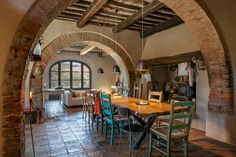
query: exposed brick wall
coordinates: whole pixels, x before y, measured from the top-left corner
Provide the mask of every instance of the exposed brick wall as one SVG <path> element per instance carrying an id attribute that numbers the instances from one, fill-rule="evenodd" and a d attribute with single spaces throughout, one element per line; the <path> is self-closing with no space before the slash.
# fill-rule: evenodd
<path id="1" fill-rule="evenodd" d="M 231 62 L 227 50 L 223 44 L 222 39 L 219 35 L 211 20 L 207 15 L 205 11 L 201 7 L 200 5 L 193 0 L 159 0 L 164 3 L 178 14 L 184 21 L 187 26 L 193 34 L 202 52 L 202 55 L 207 67 L 209 79 L 210 89 L 209 101 L 208 106 L 209 110 L 219 112 L 233 112 L 233 95 L 234 97 L 232 78 L 232 69 Z"/>
<path id="2" fill-rule="evenodd" d="M 1 52 L 4 53 L 8 53 L 9 55 L 7 63 L 5 66 L 5 72 L 1 87 L 3 92 L 3 118 L 2 131 L 3 145 L 2 156 L 7 157 L 15 157 L 20 156 L 23 150 L 21 146 L 23 125 L 22 117 L 22 107 L 20 104 L 21 81 L 24 74 L 24 70 L 27 57 L 32 47 L 34 47 L 37 39 L 53 18 L 73 0 L 37 0 L 31 9 L 27 13 L 19 27 L 12 42 L 9 52 Z M 192 32 L 203 54 L 202 54 L 207 65 L 208 71 L 210 78 L 210 85 L 211 89 L 209 98 L 209 108 L 212 109 L 219 108 L 219 111 L 231 111 L 233 103 L 232 95 L 233 97 L 232 84 L 230 78 L 232 71 L 227 61 L 225 50 L 213 24 L 201 7 L 193 0 L 160 0 L 176 12 L 186 23 L 186 24 Z"/>

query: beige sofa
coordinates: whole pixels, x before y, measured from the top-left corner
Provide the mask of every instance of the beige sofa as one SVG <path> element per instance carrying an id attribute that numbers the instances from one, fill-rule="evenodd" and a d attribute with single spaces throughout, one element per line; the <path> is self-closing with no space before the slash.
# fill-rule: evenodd
<path id="1" fill-rule="evenodd" d="M 65 91 L 63 95 L 63 102 L 66 107 L 78 106 L 82 106 L 82 97 L 81 96 L 77 97 L 72 97 L 72 93 L 69 91 Z"/>

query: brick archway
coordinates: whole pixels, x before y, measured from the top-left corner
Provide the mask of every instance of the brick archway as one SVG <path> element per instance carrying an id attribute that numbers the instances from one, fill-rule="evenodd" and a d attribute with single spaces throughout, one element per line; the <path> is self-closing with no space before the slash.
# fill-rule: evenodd
<path id="1" fill-rule="evenodd" d="M 208 105 L 208 109 L 212 111 L 223 112 L 233 112 L 234 89 L 233 88 L 233 79 L 231 62 L 228 50 L 224 47 L 226 47 L 221 40 L 221 36 L 218 33 L 211 20 L 207 14 L 195 0 L 159 0 L 165 4 L 179 15 L 193 34 L 198 45 L 201 49 L 203 58 L 207 66 L 210 88 L 210 92 Z"/>
<path id="2" fill-rule="evenodd" d="M 33 67 L 34 70 L 36 66 L 41 66 L 45 70 L 46 66 L 47 66 L 49 61 L 61 50 L 67 47 L 69 47 L 77 43 L 87 43 L 96 45 L 96 46 L 109 54 L 117 63 L 123 72 L 122 72 L 124 77 L 127 77 L 127 81 L 129 81 L 127 85 L 133 86 L 135 79 L 135 69 L 131 60 L 124 48 L 118 44 L 118 43 L 104 35 L 95 32 L 87 31 L 82 31 L 80 32 L 70 33 L 62 35 L 58 37 L 48 44 L 43 50 L 41 55 L 42 59 L 40 62 L 36 62 L 36 63 Z M 39 108 L 43 107 L 43 97 L 42 90 L 43 84 L 42 79 L 43 75 L 39 76 L 36 76 L 36 77 L 32 79 L 32 86 L 38 88 L 32 88 L 31 90 L 33 94 L 33 106 L 37 105 L 38 109 Z M 33 69 L 32 72 L 34 71 Z"/>
<path id="3" fill-rule="evenodd" d="M 3 80 L 1 88 L 2 88 L 3 106 L 2 132 L 3 146 L 2 150 L 3 156 L 20 156 L 22 152 L 23 134 L 22 107 L 20 104 L 20 98 L 22 82 L 22 77 L 24 81 L 24 69 L 27 62 L 27 58 L 39 37 L 47 26 L 56 16 L 60 11 L 64 9 L 75 0 L 38 0 L 26 14 L 18 28 L 8 52 L 8 60 L 5 66 Z M 207 65 L 208 72 L 210 77 L 210 88 L 209 105 L 210 109 L 215 109 L 222 112 L 229 111 L 233 108 L 233 95 L 232 74 L 231 62 L 227 51 L 224 47 L 217 31 L 210 19 L 198 3 L 194 0 L 159 0 L 161 1 L 172 9 L 181 17 L 192 32 L 202 52 L 202 54 Z"/>
<path id="4" fill-rule="evenodd" d="M 51 42 L 43 49 L 42 54 L 42 61 L 37 63 L 38 66 L 38 64 L 44 67 L 46 67 L 46 66 L 51 58 L 57 54 L 57 52 L 76 43 L 81 42 L 93 42 L 98 43 L 105 46 L 118 55 L 123 61 L 128 71 L 129 75 L 134 76 L 135 72 L 135 70 L 134 66 L 130 57 L 126 51 L 123 47 L 113 40 L 109 38 L 104 35 L 94 32 L 88 31 L 80 31 L 82 32 L 71 33 L 65 34 L 58 37 Z M 99 48 L 103 49 L 102 46 Z"/>

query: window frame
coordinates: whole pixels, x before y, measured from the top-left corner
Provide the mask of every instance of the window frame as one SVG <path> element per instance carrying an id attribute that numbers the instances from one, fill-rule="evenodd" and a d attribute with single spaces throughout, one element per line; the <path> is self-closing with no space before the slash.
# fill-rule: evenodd
<path id="1" fill-rule="evenodd" d="M 49 69 L 49 88 L 52 88 L 52 80 L 51 73 L 53 72 L 52 69 L 57 63 L 58 65 L 57 69 L 58 77 L 58 86 L 61 86 L 61 63 L 64 62 L 70 62 L 70 77 L 69 75 L 70 81 L 70 88 L 66 88 L 62 87 L 65 89 L 79 90 L 90 89 L 91 89 L 92 83 L 92 72 L 90 67 L 85 63 L 80 61 L 74 60 L 62 60 L 58 61 L 52 64 Z M 81 88 L 73 88 L 73 62 L 78 63 L 82 64 L 81 65 Z M 89 70 L 89 87 L 84 88 L 84 70 L 83 72 L 84 66 L 86 66 Z"/>

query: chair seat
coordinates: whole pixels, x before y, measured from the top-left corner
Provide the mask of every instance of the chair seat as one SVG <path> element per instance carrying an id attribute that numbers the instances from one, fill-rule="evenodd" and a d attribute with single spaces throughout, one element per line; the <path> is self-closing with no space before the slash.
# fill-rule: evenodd
<path id="1" fill-rule="evenodd" d="M 151 133 L 156 134 L 154 135 L 160 136 L 164 138 L 167 138 L 168 132 L 168 126 L 162 126 L 160 127 L 155 127 L 151 128 Z M 172 135 L 171 139 L 176 139 L 183 138 L 187 137 L 187 134 L 183 131 L 185 130 L 179 129 L 175 129 L 173 130 L 172 131 Z"/>
<path id="2" fill-rule="evenodd" d="M 160 126 L 165 125 L 167 125 L 168 126 L 170 122 L 170 120 L 166 118 L 163 118 L 159 119 L 159 124 Z M 178 120 L 173 120 L 173 125 L 178 125 L 184 122 L 181 122 L 183 121 Z"/>
<path id="3" fill-rule="evenodd" d="M 128 116 L 118 115 L 114 115 L 114 120 L 115 122 L 120 121 L 125 121 L 130 120 L 126 117 Z"/>
<path id="4" fill-rule="evenodd" d="M 126 132 L 131 132 L 135 133 L 139 132 L 143 132 L 144 130 L 143 126 L 142 126 L 138 124 L 132 124 L 123 126 L 122 127 L 121 129 Z"/>
<path id="5" fill-rule="evenodd" d="M 130 120 L 125 116 L 119 115 L 113 115 L 114 119 L 115 122 L 126 121 Z M 110 120 L 111 120 L 111 118 L 107 116 L 105 117 Z"/>

